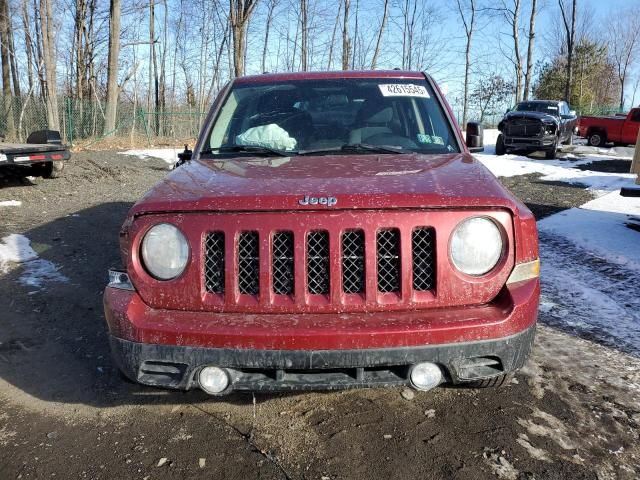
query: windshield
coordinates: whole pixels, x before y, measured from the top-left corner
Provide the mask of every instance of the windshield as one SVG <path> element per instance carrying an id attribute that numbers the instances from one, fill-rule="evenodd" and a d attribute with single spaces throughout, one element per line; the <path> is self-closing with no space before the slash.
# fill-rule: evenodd
<path id="1" fill-rule="evenodd" d="M 341 79 L 337 80 L 304 80 L 279 83 L 236 85 L 225 100 L 210 132 L 208 149 L 203 150 L 204 155 L 240 155 L 255 154 L 260 149 L 262 154 L 317 154 L 341 152 L 348 153 L 405 153 L 418 152 L 432 154 L 459 152 L 459 145 L 441 106 L 427 82 L 419 79 L 402 80 L 392 79 Z"/>
<path id="2" fill-rule="evenodd" d="M 516 105 L 515 111 L 535 111 L 557 116 L 560 114 L 558 104 L 551 103 L 533 102 L 523 102 Z"/>

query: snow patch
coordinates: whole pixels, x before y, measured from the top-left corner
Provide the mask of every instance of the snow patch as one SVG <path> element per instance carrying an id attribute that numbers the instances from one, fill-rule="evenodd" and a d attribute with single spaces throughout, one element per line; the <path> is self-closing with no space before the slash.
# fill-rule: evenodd
<path id="1" fill-rule="evenodd" d="M 58 267 L 53 263 L 47 260 L 39 258 L 37 254 L 32 248 L 28 238 L 19 234 L 12 234 L 2 238 L 0 245 L 0 273 L 6 273 L 12 264 L 21 264 L 23 268 L 22 274 L 17 281 L 22 285 L 39 289 L 49 282 L 67 282 L 68 278 L 61 274 Z"/>
<path id="2" fill-rule="evenodd" d="M 595 193 L 599 194 L 634 185 L 635 174 L 625 174 L 581 170 L 573 167 L 611 158 L 590 156 L 575 161 L 559 160 L 540 160 L 514 155 L 497 156 L 486 154 L 478 154 L 474 156 L 480 161 L 497 177 L 509 177 L 537 173 L 543 175 L 541 181 L 556 181 L 584 185 Z"/>
<path id="3" fill-rule="evenodd" d="M 177 162 L 177 158 L 178 150 L 174 149 L 135 149 L 122 152 L 118 152 L 121 154 L 139 157 L 137 158 L 144 160 L 151 158 L 157 158 L 165 161 L 168 165 L 173 166 Z"/>
<path id="4" fill-rule="evenodd" d="M 538 227 L 541 232 L 561 236 L 591 253 L 605 258 L 609 261 L 640 271 L 640 232 L 628 228 L 627 224 L 640 223 L 640 198 L 629 198 L 621 197 L 618 190 L 586 203 L 579 208 L 573 208 L 557 213 L 538 222 Z"/>
<path id="5" fill-rule="evenodd" d="M 14 200 L 9 200 L 7 201 L 0 201 L 0 207 L 4 207 L 21 206 L 23 202 Z"/>
<path id="6" fill-rule="evenodd" d="M 2 239 L 2 243 L 0 243 L 0 271 L 6 271 L 10 263 L 21 263 L 38 258 L 38 256 L 35 251 L 31 248 L 29 239 L 22 235 L 16 234 L 10 234 Z"/>

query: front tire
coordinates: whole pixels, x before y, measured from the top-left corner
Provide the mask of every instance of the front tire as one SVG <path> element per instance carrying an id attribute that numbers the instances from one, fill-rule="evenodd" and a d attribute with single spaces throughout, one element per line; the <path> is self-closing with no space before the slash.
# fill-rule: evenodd
<path id="1" fill-rule="evenodd" d="M 496 141 L 495 150 L 496 155 L 501 156 L 505 154 L 506 153 L 504 143 L 504 139 L 502 134 L 500 134 L 497 139 Z"/>
<path id="2" fill-rule="evenodd" d="M 557 139 L 553 146 L 550 150 L 545 151 L 545 157 L 547 160 L 551 160 L 556 159 L 557 155 L 558 145 L 558 141 Z"/>
<path id="3" fill-rule="evenodd" d="M 514 373 L 508 373 L 493 377 L 488 379 L 480 380 L 473 382 L 465 383 L 465 386 L 472 388 L 480 389 L 487 388 L 499 388 L 508 385 L 514 377 Z"/>
<path id="4" fill-rule="evenodd" d="M 594 131 L 589 133 L 588 138 L 588 144 L 589 146 L 598 147 L 602 147 L 605 145 L 606 141 L 606 134 L 600 131 Z"/>

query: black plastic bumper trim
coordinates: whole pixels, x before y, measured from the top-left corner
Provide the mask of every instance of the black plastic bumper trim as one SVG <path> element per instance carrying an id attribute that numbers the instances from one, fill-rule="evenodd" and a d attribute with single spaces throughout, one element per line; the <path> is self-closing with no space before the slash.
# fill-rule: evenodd
<path id="1" fill-rule="evenodd" d="M 529 356 L 535 336 L 535 325 L 517 334 L 500 339 L 426 346 L 343 350 L 260 350 L 208 348 L 135 343 L 111 336 L 110 343 L 115 362 L 127 377 L 140 383 L 153 386 L 186 390 L 197 387 L 196 373 L 203 367 L 209 365 L 228 369 L 232 382 L 230 390 L 264 391 L 301 390 L 319 390 L 409 384 L 408 374 L 410 366 L 422 362 L 436 363 L 444 370 L 446 380 L 455 384 L 478 380 L 514 371 L 522 367 Z M 489 358 L 499 368 L 474 368 L 475 364 L 484 365 Z"/>

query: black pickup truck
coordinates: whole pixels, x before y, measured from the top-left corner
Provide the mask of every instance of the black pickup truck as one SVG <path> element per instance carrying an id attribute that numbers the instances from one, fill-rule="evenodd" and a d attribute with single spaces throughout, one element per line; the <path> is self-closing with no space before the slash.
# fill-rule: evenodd
<path id="1" fill-rule="evenodd" d="M 527 154 L 537 151 L 544 151 L 547 159 L 555 159 L 560 143 L 571 145 L 576 127 L 577 119 L 575 112 L 569 109 L 569 105 L 563 101 L 532 100 L 518 103 L 514 109 L 507 112 L 498 127 L 501 133 L 496 142 L 496 154 L 501 155 L 512 152 Z"/>
<path id="2" fill-rule="evenodd" d="M 64 162 L 72 156 L 66 146 L 62 144 L 60 132 L 49 130 L 42 130 L 31 133 L 27 139 L 27 143 L 23 144 L 0 142 L 0 168 L 14 168 L 20 175 L 29 176 L 38 176 L 46 178 L 55 178 L 60 176 L 64 168 Z"/>

